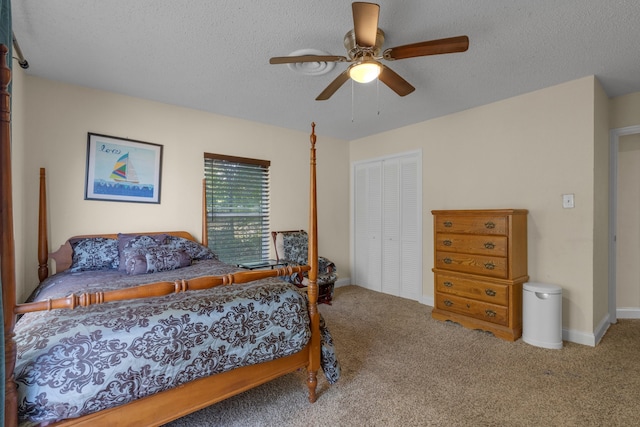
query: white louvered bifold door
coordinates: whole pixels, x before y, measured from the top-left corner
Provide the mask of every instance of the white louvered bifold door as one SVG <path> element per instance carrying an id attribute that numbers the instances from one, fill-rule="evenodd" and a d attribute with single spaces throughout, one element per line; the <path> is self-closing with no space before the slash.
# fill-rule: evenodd
<path id="1" fill-rule="evenodd" d="M 381 200 L 382 195 L 381 182 L 382 169 L 380 163 L 365 163 L 357 166 L 355 174 L 355 256 L 355 284 L 377 291 L 381 290 Z"/>
<path id="2" fill-rule="evenodd" d="M 400 295 L 401 277 L 400 267 L 401 263 L 401 237 L 400 233 L 401 229 L 400 216 L 400 162 L 397 158 L 383 161 L 383 169 L 384 173 L 383 182 L 383 214 L 382 223 L 383 227 L 382 244 L 382 291 L 386 293 L 398 296 Z"/>
<path id="3" fill-rule="evenodd" d="M 410 154 L 357 164 L 354 169 L 355 186 L 354 221 L 355 277 L 354 284 L 391 294 L 420 301 L 422 294 L 422 243 L 420 183 L 421 177 L 419 152 Z"/>
<path id="4" fill-rule="evenodd" d="M 400 174 L 401 222 L 400 267 L 401 275 L 400 296 L 419 301 L 422 296 L 422 252 L 421 199 L 419 190 L 421 177 L 419 171 L 418 156 L 412 156 L 400 159 Z"/>

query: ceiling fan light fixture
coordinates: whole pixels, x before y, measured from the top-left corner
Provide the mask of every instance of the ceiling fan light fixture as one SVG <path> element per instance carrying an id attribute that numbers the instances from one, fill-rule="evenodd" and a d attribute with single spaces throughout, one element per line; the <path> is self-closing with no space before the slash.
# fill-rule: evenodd
<path id="1" fill-rule="evenodd" d="M 316 97 L 317 101 L 327 100 L 344 84 L 349 80 L 365 84 L 377 79 L 398 95 L 402 97 L 411 93 L 416 89 L 412 85 L 390 68 L 383 64 L 382 60 L 393 61 L 401 59 L 438 55 L 466 51 L 469 45 L 469 36 L 460 36 L 414 43 L 388 48 L 382 51 L 385 38 L 384 32 L 378 27 L 380 6 L 376 3 L 359 2 L 352 3 L 353 29 L 347 32 L 343 40 L 347 52 L 347 56 L 323 54 L 308 54 L 296 53 L 283 57 L 273 57 L 269 59 L 269 64 L 288 64 L 293 70 L 293 66 L 304 66 L 308 74 L 320 74 L 321 63 L 347 62 L 351 64 L 343 71 Z"/>
<path id="2" fill-rule="evenodd" d="M 359 83 L 368 83 L 376 79 L 379 75 L 381 71 L 380 65 L 375 61 L 367 61 L 359 63 L 353 66 L 349 69 L 349 77 L 355 81 Z"/>

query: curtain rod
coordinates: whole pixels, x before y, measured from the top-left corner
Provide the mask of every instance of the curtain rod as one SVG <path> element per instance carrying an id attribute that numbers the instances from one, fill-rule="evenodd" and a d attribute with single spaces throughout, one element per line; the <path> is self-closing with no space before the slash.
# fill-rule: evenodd
<path id="1" fill-rule="evenodd" d="M 13 44 L 14 48 L 18 58 L 18 62 L 21 68 L 25 69 L 29 68 L 29 64 L 27 60 L 25 60 L 25 59 L 14 34 L 12 30 Z"/>

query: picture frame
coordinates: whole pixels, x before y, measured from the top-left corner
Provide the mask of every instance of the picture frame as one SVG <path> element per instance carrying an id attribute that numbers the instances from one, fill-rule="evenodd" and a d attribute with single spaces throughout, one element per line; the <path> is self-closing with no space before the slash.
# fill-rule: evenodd
<path id="1" fill-rule="evenodd" d="M 87 157 L 85 187 L 85 200 L 95 200 L 160 204 L 163 145 L 94 133 L 88 133 L 87 142 Z"/>

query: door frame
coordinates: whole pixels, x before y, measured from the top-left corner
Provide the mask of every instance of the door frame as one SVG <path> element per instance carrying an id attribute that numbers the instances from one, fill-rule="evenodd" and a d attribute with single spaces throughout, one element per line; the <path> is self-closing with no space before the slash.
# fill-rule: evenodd
<path id="1" fill-rule="evenodd" d="M 608 306 L 609 318 L 610 323 L 617 323 L 616 287 L 617 286 L 616 269 L 616 258 L 617 254 L 616 247 L 617 209 L 618 196 L 617 192 L 618 176 L 618 157 L 619 141 L 620 137 L 635 134 L 640 134 L 640 125 L 623 127 L 611 129 L 609 133 L 610 146 L 609 191 L 609 260 L 608 264 L 609 274 L 608 298 L 609 302 Z"/>

